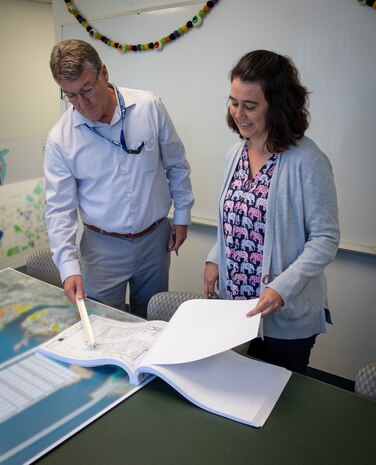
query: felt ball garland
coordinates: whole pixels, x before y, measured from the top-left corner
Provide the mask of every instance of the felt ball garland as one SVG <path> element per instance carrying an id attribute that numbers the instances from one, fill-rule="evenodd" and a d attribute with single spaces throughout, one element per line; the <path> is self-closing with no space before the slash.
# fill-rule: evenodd
<path id="1" fill-rule="evenodd" d="M 123 53 L 130 52 L 137 52 L 151 50 L 161 51 L 164 45 L 174 41 L 193 28 L 197 28 L 202 24 L 203 20 L 213 7 L 217 4 L 219 0 L 215 0 L 207 1 L 206 3 L 192 19 L 187 21 L 184 25 L 180 27 L 168 35 L 151 42 L 142 44 L 128 44 L 114 41 L 101 34 L 92 26 L 88 23 L 75 6 L 71 0 L 64 0 L 66 4 L 67 9 L 86 30 L 93 39 L 101 40 L 105 44 L 114 48 Z"/>
<path id="2" fill-rule="evenodd" d="M 376 0 L 357 0 L 359 4 L 364 5 L 366 5 L 372 7 L 374 9 L 376 9 Z"/>

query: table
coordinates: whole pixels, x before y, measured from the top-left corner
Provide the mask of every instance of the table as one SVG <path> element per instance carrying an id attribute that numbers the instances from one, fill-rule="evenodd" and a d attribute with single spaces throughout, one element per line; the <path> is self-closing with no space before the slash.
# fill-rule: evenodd
<path id="1" fill-rule="evenodd" d="M 321 465 L 372 464 L 375 458 L 376 418 L 376 403 L 344 390 L 298 374 L 293 374 L 281 396 L 263 428 L 259 429 L 253 428 L 207 412 L 191 404 L 163 381 L 156 379 L 74 435 L 36 462 L 43 465 L 77 464 L 84 465 L 122 465 L 126 464 L 159 465 L 241 465 L 245 464 L 272 465 Z M 2 306 L 16 298 L 18 303 L 11 308 L 16 314 L 28 311 L 22 298 L 28 289 L 32 289 L 37 304 L 41 294 L 56 313 L 64 291 L 30 278 L 18 277 L 13 270 L 0 272 Z M 39 305 L 34 307 L 34 315 L 41 310 Z M 12 434 L 19 434 L 15 427 Z"/>
<path id="2" fill-rule="evenodd" d="M 153 464 L 174 465 L 240 465 L 244 464 L 279 465 L 342 465 L 351 464 L 358 465 L 374 463 L 376 431 L 376 404 L 353 393 L 294 373 L 263 428 L 259 429 L 252 428 L 206 412 L 192 405 L 161 380 L 154 381 L 38 462 L 42 465 L 88 464 L 95 465 Z"/>

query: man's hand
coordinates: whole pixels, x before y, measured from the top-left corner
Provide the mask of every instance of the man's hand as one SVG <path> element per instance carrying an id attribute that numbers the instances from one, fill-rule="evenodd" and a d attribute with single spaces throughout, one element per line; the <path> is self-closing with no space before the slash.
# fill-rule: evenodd
<path id="1" fill-rule="evenodd" d="M 173 225 L 171 231 L 168 246 L 168 250 L 169 252 L 173 251 L 177 252 L 181 245 L 183 244 L 187 237 L 187 225 Z"/>
<path id="2" fill-rule="evenodd" d="M 218 294 L 215 289 L 218 288 L 218 284 L 219 274 L 218 265 L 211 262 L 207 262 L 205 267 L 204 274 L 204 293 L 207 299 L 212 297 L 219 298 Z"/>
<path id="3" fill-rule="evenodd" d="M 76 298 L 81 299 L 86 298 L 87 294 L 84 293 L 82 275 L 72 275 L 67 278 L 64 282 L 64 291 L 67 297 L 72 304 L 76 305 Z"/>
<path id="4" fill-rule="evenodd" d="M 279 310 L 284 304 L 283 300 L 279 293 L 273 289 L 267 287 L 265 289 L 260 297 L 259 301 L 255 308 L 247 313 L 246 312 L 246 316 L 249 317 L 261 313 L 262 318 L 271 314 Z"/>

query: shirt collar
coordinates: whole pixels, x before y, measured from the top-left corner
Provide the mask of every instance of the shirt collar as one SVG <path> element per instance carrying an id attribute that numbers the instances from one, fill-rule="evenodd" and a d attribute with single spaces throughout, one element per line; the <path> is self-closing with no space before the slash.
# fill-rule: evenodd
<path id="1" fill-rule="evenodd" d="M 68 110 L 72 111 L 73 125 L 75 128 L 81 125 L 87 124 L 94 127 L 107 126 L 108 124 L 97 121 L 93 121 L 87 118 L 80 113 L 72 107 Z M 126 88 L 118 88 L 119 92 L 123 95 L 124 99 L 125 107 L 128 108 L 136 104 L 136 100 L 134 94 Z M 118 122 L 121 118 L 121 113 L 120 106 L 116 92 L 115 93 L 117 101 L 117 106 L 114 113 L 110 126 Z M 115 85 L 111 83 L 108 85 L 115 89 Z"/>

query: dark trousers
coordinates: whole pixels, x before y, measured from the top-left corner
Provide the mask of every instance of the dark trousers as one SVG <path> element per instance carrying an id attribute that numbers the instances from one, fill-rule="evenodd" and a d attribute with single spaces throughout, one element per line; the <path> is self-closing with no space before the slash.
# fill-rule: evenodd
<path id="1" fill-rule="evenodd" d="M 248 355 L 254 358 L 283 367 L 298 373 L 306 374 L 310 356 L 311 350 L 314 346 L 317 335 L 306 338 L 289 340 L 264 337 L 264 339 L 258 338 L 252 340 L 249 346 Z"/>

